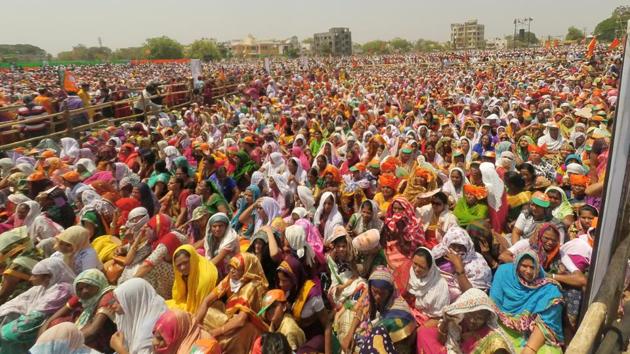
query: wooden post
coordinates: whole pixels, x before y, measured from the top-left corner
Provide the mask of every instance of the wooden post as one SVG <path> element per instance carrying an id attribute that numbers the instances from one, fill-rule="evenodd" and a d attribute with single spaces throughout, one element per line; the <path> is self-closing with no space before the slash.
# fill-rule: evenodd
<path id="1" fill-rule="evenodd" d="M 146 124 L 148 124 L 148 118 L 146 110 L 146 103 L 144 95 L 144 91 L 141 91 L 141 96 L 143 112 L 144 122 Z"/>
<path id="2" fill-rule="evenodd" d="M 601 344 L 598 348 L 596 354 L 604 354 L 619 353 L 628 349 L 628 336 L 630 333 L 630 301 L 624 305 L 624 316 L 621 321 L 617 321 L 611 326 L 619 331 L 609 330 L 605 335 L 605 337 Z M 623 335 L 620 339 L 619 334 Z"/>

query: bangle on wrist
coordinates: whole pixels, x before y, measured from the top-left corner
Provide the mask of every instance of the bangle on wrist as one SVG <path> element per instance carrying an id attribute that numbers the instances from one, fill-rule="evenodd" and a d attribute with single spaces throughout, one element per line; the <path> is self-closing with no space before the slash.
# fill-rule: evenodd
<path id="1" fill-rule="evenodd" d="M 524 346 L 533 352 L 533 353 L 537 353 L 537 350 L 533 349 L 532 347 L 527 344 Z"/>

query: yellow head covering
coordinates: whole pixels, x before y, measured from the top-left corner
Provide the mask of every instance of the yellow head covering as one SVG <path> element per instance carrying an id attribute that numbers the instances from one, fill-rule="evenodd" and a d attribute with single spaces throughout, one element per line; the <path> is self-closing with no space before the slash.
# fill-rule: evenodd
<path id="1" fill-rule="evenodd" d="M 180 251 L 184 251 L 190 255 L 190 270 L 185 284 L 181 273 L 175 265 L 175 256 L 173 257 L 174 277 L 174 281 L 172 291 L 172 299 L 165 302 L 170 309 L 179 309 L 191 313 L 195 313 L 199 305 L 210 292 L 215 288 L 218 277 L 218 272 L 216 266 L 211 262 L 197 253 L 193 246 L 189 245 L 183 245 L 176 249 L 173 255 L 177 255 Z"/>

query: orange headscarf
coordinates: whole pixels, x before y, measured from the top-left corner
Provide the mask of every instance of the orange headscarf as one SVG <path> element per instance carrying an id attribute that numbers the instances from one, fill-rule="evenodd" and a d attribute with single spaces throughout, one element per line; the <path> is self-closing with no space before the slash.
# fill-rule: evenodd
<path id="1" fill-rule="evenodd" d="M 590 179 L 588 176 L 582 175 L 572 174 L 569 180 L 571 185 L 577 185 L 587 187 L 590 183 Z"/>
<path id="2" fill-rule="evenodd" d="M 379 183 L 381 187 L 389 187 L 395 191 L 397 190 L 398 184 L 399 182 L 397 178 L 393 174 L 389 173 L 383 173 L 379 178 Z"/>
<path id="3" fill-rule="evenodd" d="M 530 144 L 528 147 L 528 152 L 533 153 L 531 152 L 537 153 L 542 156 L 546 155 L 547 151 L 547 147 L 546 144 L 541 145 L 543 146 L 538 146 L 534 144 Z"/>
<path id="4" fill-rule="evenodd" d="M 388 157 L 386 160 L 381 163 L 381 172 L 384 173 L 395 173 L 396 167 L 401 165 L 401 163 L 399 159 L 395 157 Z"/>
<path id="5" fill-rule="evenodd" d="M 476 199 L 482 199 L 486 197 L 487 195 L 487 191 L 485 187 L 481 186 L 476 186 L 472 184 L 465 184 L 463 188 L 464 189 L 464 193 L 467 194 L 473 195 Z"/>
<path id="6" fill-rule="evenodd" d="M 333 165 L 329 164 L 324 170 L 322 176 L 324 176 L 327 174 L 331 174 L 334 181 L 338 183 L 342 182 L 341 181 L 341 175 L 338 169 Z"/>
<path id="7" fill-rule="evenodd" d="M 427 181 L 427 183 L 432 182 L 433 180 L 434 174 L 430 171 L 426 169 L 422 168 L 417 168 L 415 171 L 415 176 L 417 177 L 421 177 Z"/>

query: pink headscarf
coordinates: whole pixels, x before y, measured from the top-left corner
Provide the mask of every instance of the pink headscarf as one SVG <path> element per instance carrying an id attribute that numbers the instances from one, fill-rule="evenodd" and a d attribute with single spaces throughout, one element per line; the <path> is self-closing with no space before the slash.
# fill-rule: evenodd
<path id="1" fill-rule="evenodd" d="M 321 236 L 317 228 L 311 222 L 306 219 L 299 219 L 294 224 L 303 227 L 306 233 L 306 240 L 313 250 L 315 254 L 318 261 L 324 260 L 324 252 L 323 241 Z"/>
<path id="2" fill-rule="evenodd" d="M 307 156 L 306 156 L 301 148 L 295 145 L 292 149 L 292 153 L 294 157 L 296 157 L 300 160 L 302 167 L 307 172 L 310 168 L 310 163 Z"/>

